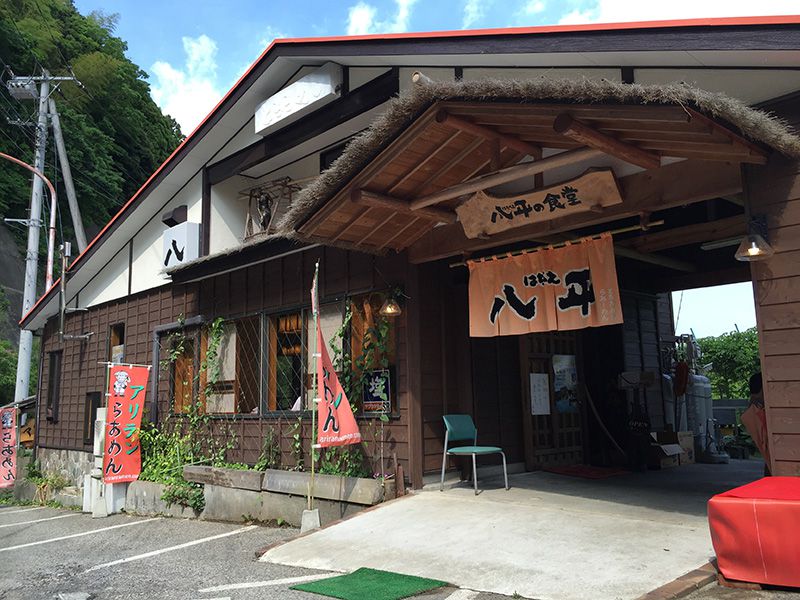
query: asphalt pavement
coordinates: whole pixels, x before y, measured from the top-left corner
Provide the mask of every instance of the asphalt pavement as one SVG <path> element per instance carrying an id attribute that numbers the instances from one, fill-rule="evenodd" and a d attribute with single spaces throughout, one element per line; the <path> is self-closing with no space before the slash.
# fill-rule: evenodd
<path id="1" fill-rule="evenodd" d="M 125 600 L 129 599 L 198 600 L 248 600 L 252 599 L 315 600 L 323 597 L 288 589 L 295 583 L 337 574 L 321 571 L 257 562 L 256 552 L 267 545 L 297 535 L 297 529 L 176 519 L 115 515 L 101 519 L 68 510 L 3 505 L 0 509 L 0 600 L 30 600 L 62 598 L 66 600 Z M 420 596 L 426 600 L 500 600 L 503 596 L 449 588 Z"/>

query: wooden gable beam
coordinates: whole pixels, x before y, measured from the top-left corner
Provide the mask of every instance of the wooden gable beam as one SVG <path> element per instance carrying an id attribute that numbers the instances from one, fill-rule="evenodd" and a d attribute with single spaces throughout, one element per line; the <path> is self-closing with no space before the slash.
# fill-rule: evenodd
<path id="1" fill-rule="evenodd" d="M 557 168 L 598 157 L 604 153 L 600 150 L 589 148 L 580 148 L 560 153 L 537 161 L 515 165 L 496 172 L 474 178 L 432 194 L 413 200 L 410 205 L 413 211 L 464 195 L 539 174 L 551 169 Z"/>
<path id="2" fill-rule="evenodd" d="M 681 227 L 650 232 L 634 238 L 623 240 L 619 244 L 645 253 L 656 252 L 672 248 L 693 244 L 732 238 L 746 233 L 746 221 L 744 215 L 739 215 L 702 223 L 696 223 Z"/>
<path id="3" fill-rule="evenodd" d="M 621 141 L 611 136 L 602 133 L 574 119 L 568 113 L 562 113 L 555 118 L 553 125 L 554 131 L 592 148 L 598 149 L 605 153 L 646 169 L 653 169 L 659 167 L 661 163 L 660 157 L 656 154 L 639 148 L 633 145 Z"/>
<path id="4" fill-rule="evenodd" d="M 614 252 L 618 256 L 667 268 L 684 272 L 696 272 L 698 267 L 688 262 L 657 254 L 640 252 L 624 246 L 615 245 Z"/>
<path id="5" fill-rule="evenodd" d="M 542 151 L 540 147 L 522 140 L 514 136 L 502 133 L 490 127 L 478 124 L 459 116 L 452 115 L 443 109 L 438 112 L 436 116 L 436 121 L 440 123 L 471 134 L 490 140 L 495 140 L 502 143 L 507 147 L 515 150 L 524 155 L 530 156 L 534 158 L 540 158 Z"/>
<path id="6" fill-rule="evenodd" d="M 452 224 L 457 221 L 457 214 L 453 211 L 433 207 L 423 208 L 416 211 L 412 210 L 408 202 L 397 198 L 378 193 L 360 189 L 354 189 L 351 193 L 351 200 L 355 203 L 364 206 L 368 206 L 387 209 L 396 213 L 409 214 L 432 221 Z"/>
<path id="7" fill-rule="evenodd" d="M 586 212 L 512 229 L 486 239 L 468 239 L 459 223 L 435 228 L 408 249 L 411 263 L 421 263 L 526 240 L 542 238 L 554 234 L 610 222 L 649 211 L 654 211 L 698 202 L 726 195 L 739 193 L 742 189 L 741 171 L 739 163 L 694 160 L 673 163 L 657 169 L 636 173 L 619 179 L 624 203 L 606 208 L 602 213 Z"/>

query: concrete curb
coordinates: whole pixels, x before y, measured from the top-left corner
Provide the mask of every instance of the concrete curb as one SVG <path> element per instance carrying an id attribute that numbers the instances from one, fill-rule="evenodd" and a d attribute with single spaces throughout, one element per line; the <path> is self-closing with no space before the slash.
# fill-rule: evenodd
<path id="1" fill-rule="evenodd" d="M 676 600 L 682 598 L 707 585 L 717 580 L 717 570 L 714 562 L 709 562 L 688 573 L 674 580 L 639 597 L 637 600 Z"/>
<path id="2" fill-rule="evenodd" d="M 259 559 L 270 550 L 296 540 L 358 517 L 369 512 L 376 510 L 388 505 L 405 499 L 414 495 L 414 492 L 408 492 L 403 496 L 388 500 L 372 506 L 367 507 L 354 514 L 328 523 L 319 528 L 296 535 L 286 539 L 274 542 L 255 551 L 255 557 Z"/>

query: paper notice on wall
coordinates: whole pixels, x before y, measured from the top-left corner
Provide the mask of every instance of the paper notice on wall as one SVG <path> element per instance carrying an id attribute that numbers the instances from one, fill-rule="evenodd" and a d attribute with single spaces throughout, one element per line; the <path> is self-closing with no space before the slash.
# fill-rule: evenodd
<path id="1" fill-rule="evenodd" d="M 530 373 L 531 415 L 547 415 L 551 414 L 550 403 L 549 375 L 545 373 Z"/>

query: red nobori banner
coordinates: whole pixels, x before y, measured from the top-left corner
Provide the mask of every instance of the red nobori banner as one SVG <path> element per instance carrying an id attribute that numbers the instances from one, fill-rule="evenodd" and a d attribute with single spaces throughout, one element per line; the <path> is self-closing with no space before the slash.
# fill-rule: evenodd
<path id="1" fill-rule="evenodd" d="M 318 339 L 317 382 L 320 401 L 318 405 L 318 443 L 321 447 L 338 446 L 360 443 L 362 438 L 350 404 L 331 362 L 320 326 L 317 333 Z"/>
<path id="2" fill-rule="evenodd" d="M 117 483 L 136 481 L 141 470 L 141 454 L 139 444 L 139 433 L 142 415 L 144 409 L 145 391 L 150 369 L 146 366 L 113 365 L 109 370 L 109 391 L 106 416 L 106 430 L 104 446 L 103 471 L 103 483 Z"/>
<path id="3" fill-rule="evenodd" d="M 0 488 L 4 488 L 13 487 L 17 474 L 16 422 L 17 420 L 17 409 L 12 407 L 0 410 Z"/>
<path id="4" fill-rule="evenodd" d="M 612 238 L 610 234 L 602 234 L 599 239 L 587 238 L 560 248 L 546 248 L 533 252 L 495 260 L 469 262 L 470 276 L 469 288 L 470 332 L 471 337 L 486 337 L 523 334 L 556 330 L 570 330 L 623 323 Z"/>

